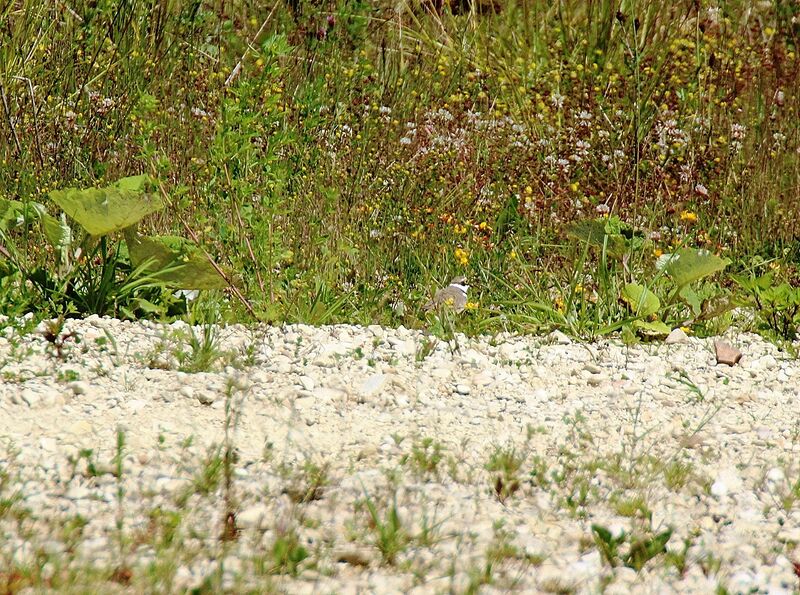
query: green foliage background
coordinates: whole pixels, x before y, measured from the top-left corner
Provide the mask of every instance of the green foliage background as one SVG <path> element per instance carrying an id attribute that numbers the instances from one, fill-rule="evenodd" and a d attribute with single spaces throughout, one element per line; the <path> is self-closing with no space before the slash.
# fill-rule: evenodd
<path id="1" fill-rule="evenodd" d="M 419 309 L 434 288 L 456 274 L 467 274 L 472 286 L 470 310 L 458 322 L 463 331 L 561 329 L 584 336 L 617 330 L 636 318 L 622 289 L 635 283 L 662 297 L 664 323 L 714 333 L 727 323 L 714 301 L 732 302 L 735 285 L 718 272 L 678 299 L 670 294 L 671 279 L 656 267 L 658 255 L 697 249 L 731 261 L 730 270 L 751 279 L 771 271 L 777 283 L 797 286 L 800 158 L 796 3 L 612 1 L 429 3 L 421 2 L 298 1 L 286 3 L 110 0 L 43 3 L 24 0 L 0 8 L 5 27 L 0 32 L 0 198 L 18 205 L 44 204 L 53 236 L 62 188 L 100 189 L 128 176 L 147 174 L 157 181 L 166 207 L 140 221 L 141 233 L 182 238 L 229 272 L 244 301 L 208 291 L 202 299 L 223 302 L 223 318 L 424 325 Z M 33 271 L 53 271 L 62 256 L 42 236 L 48 228 L 16 216 L 2 227 L 0 307 L 4 312 L 65 310 L 70 296 L 46 300 L 26 283 Z M 117 256 L 107 283 L 121 283 L 132 266 L 117 233 L 104 248 Z M 107 314 L 168 317 L 181 312 L 173 307 L 119 310 L 111 301 Z M 600 217 L 601 236 L 569 232 Z M 169 292 L 140 296 L 136 288 L 130 297 L 158 304 Z M 95 275 L 84 259 L 81 271 Z"/>

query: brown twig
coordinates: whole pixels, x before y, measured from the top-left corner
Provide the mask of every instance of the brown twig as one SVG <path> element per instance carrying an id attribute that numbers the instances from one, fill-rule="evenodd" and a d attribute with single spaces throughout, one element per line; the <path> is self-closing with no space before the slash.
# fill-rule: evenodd
<path id="1" fill-rule="evenodd" d="M 14 140 L 18 156 L 21 155 L 22 149 L 10 111 L 4 87 L 0 81 L 0 97 L 1 95 L 5 115 Z"/>
<path id="2" fill-rule="evenodd" d="M 232 292 L 243 305 L 251 316 L 256 319 L 258 318 L 253 307 L 240 291 L 233 281 L 215 261 L 207 251 L 201 246 L 198 238 L 194 231 L 190 228 L 183 218 L 179 217 L 184 228 L 194 242 L 203 252 L 209 262 L 219 275 L 223 278 L 230 288 Z"/>
<path id="3" fill-rule="evenodd" d="M 254 44 L 256 43 L 281 2 L 275 2 L 274 6 L 263 22 L 253 38 L 248 44 L 244 52 L 234 68 L 224 82 L 224 87 L 227 87 L 236 79 L 240 72 L 244 61 Z"/>
<path id="4" fill-rule="evenodd" d="M 58 3 L 63 7 L 66 12 L 67 12 L 74 18 L 81 23 L 83 23 L 84 19 L 78 14 L 68 5 L 64 2 L 59 1 Z"/>
<path id="5" fill-rule="evenodd" d="M 247 234 L 245 232 L 244 237 L 250 257 L 253 263 L 258 283 L 262 293 L 262 295 L 265 291 L 264 284 L 258 266 L 258 262 L 254 254 L 250 240 Z M 240 210 L 237 202 L 234 199 L 233 203 L 238 222 L 241 230 L 244 230 L 245 225 L 241 217 Z M 232 185 L 229 170 L 226 163 L 224 166 L 224 171 L 229 189 Z M 271 291 L 270 296 L 271 301 L 274 301 L 274 297 Z"/>
<path id="6" fill-rule="evenodd" d="M 37 154 L 41 167 L 44 167 L 44 160 L 39 133 L 38 119 L 33 87 L 31 79 L 27 77 L 14 76 L 13 78 L 26 82 L 28 87 L 30 97 L 34 128 L 34 137 Z"/>
<path id="7" fill-rule="evenodd" d="M 257 320 L 258 317 L 252 305 L 241 292 L 230 277 L 215 261 L 200 243 L 196 234 L 181 216 L 178 215 L 179 220 L 192 240 L 203 253 L 211 265 L 228 285 L 231 291 L 242 304 L 253 318 Z M 170 200 L 162 183 L 158 181 L 158 187 L 160 192 L 167 204 L 169 204 Z"/>

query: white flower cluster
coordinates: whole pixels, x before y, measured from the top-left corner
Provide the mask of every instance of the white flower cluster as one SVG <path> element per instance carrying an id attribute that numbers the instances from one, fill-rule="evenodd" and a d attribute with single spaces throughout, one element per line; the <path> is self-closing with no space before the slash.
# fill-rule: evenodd
<path id="1" fill-rule="evenodd" d="M 742 147 L 743 141 L 745 139 L 747 130 L 745 126 L 737 123 L 731 124 L 731 137 L 730 148 L 733 153 L 737 153 Z"/>

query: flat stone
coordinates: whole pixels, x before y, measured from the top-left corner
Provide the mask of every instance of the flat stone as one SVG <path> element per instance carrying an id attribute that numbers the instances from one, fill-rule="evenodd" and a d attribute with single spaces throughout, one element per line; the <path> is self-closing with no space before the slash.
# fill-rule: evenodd
<path id="1" fill-rule="evenodd" d="M 341 401 L 347 397 L 347 392 L 339 388 L 327 387 L 318 387 L 312 394 L 314 399 L 318 402 L 323 403 L 327 403 Z"/>
<path id="2" fill-rule="evenodd" d="M 78 500 L 88 498 L 91 494 L 90 490 L 83 486 L 79 485 L 75 485 L 70 487 L 64 495 L 65 498 L 72 500 Z"/>
<path id="3" fill-rule="evenodd" d="M 495 377 L 489 370 L 484 370 L 476 374 L 472 378 L 472 383 L 477 386 L 486 386 L 490 385 L 495 381 Z"/>
<path id="4" fill-rule="evenodd" d="M 674 329 L 673 329 L 665 339 L 664 343 L 668 345 L 683 344 L 688 343 L 689 338 L 685 332 L 679 327 Z"/>
<path id="5" fill-rule="evenodd" d="M 368 567 L 372 564 L 373 558 L 373 554 L 371 550 L 367 548 L 354 546 L 342 547 L 332 553 L 333 559 L 341 563 L 345 563 L 352 566 Z"/>
<path id="6" fill-rule="evenodd" d="M 557 330 L 550 333 L 547 337 L 550 341 L 552 343 L 559 345 L 569 345 L 573 342 L 569 337 L 560 331 Z"/>
<path id="7" fill-rule="evenodd" d="M 721 340 L 716 340 L 714 343 L 716 358 L 718 364 L 724 364 L 732 366 L 739 362 L 742 356 L 742 352 L 737 349 L 726 342 Z"/>
<path id="8" fill-rule="evenodd" d="M 367 378 L 359 387 L 359 392 L 365 396 L 373 396 L 382 390 L 386 383 L 386 376 L 383 374 L 374 374 Z"/>
<path id="9" fill-rule="evenodd" d="M 236 521 L 238 526 L 243 529 L 261 528 L 269 518 L 269 508 L 263 504 L 256 504 L 243 510 L 236 515 Z"/>
<path id="10" fill-rule="evenodd" d="M 211 405 L 216 401 L 214 393 L 206 391 L 198 391 L 196 394 L 196 399 L 203 405 Z"/>
<path id="11" fill-rule="evenodd" d="M 309 391 L 313 391 L 316 385 L 315 381 L 311 377 L 303 375 L 298 378 L 298 383 L 302 386 L 304 390 Z"/>
<path id="12" fill-rule="evenodd" d="M 72 391 L 74 395 L 88 395 L 90 391 L 90 386 L 88 382 L 82 381 L 75 381 L 70 383 L 69 387 Z"/>

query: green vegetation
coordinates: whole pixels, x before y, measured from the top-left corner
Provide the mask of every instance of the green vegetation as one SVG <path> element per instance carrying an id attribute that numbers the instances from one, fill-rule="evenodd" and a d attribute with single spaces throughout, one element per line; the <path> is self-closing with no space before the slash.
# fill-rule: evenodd
<path id="1" fill-rule="evenodd" d="M 0 312 L 170 318 L 186 314 L 186 295 L 174 290 L 203 289 L 200 299 L 224 304 L 222 319 L 400 324 L 415 328 L 428 324 L 419 310 L 434 289 L 456 274 L 466 274 L 473 288 L 458 330 L 476 332 L 509 329 L 534 332 L 557 328 L 582 337 L 621 331 L 631 340 L 682 325 L 699 334 L 719 332 L 720 316 L 738 304 L 757 309 L 756 325 L 778 338 L 793 338 L 797 328 L 798 242 L 798 107 L 797 7 L 785 2 L 712 5 L 644 2 L 369 2 L 342 0 L 326 5 L 303 1 L 266 5 L 244 0 L 223 4 L 158 0 L 146 4 L 78 0 L 67 5 L 21 1 L 1 9 L 6 26 L 0 34 Z M 680 280 L 672 254 L 714 262 Z"/>
<path id="2" fill-rule="evenodd" d="M 614 567 L 621 563 L 639 572 L 649 560 L 666 551 L 665 547 L 672 534 L 672 529 L 656 534 L 651 534 L 641 537 L 634 537 L 624 532 L 615 537 L 607 528 L 597 525 L 592 525 L 592 530 L 597 546 L 603 557 L 605 562 Z M 627 551 L 623 553 L 620 549 L 627 544 Z"/>
<path id="3" fill-rule="evenodd" d="M 442 444 L 429 437 L 426 437 L 414 442 L 411 447 L 411 452 L 403 456 L 401 460 L 402 464 L 408 466 L 417 474 L 421 477 L 430 476 L 438 478 L 440 472 L 439 467 L 440 463 L 444 460 L 444 453 L 445 449 Z"/>

